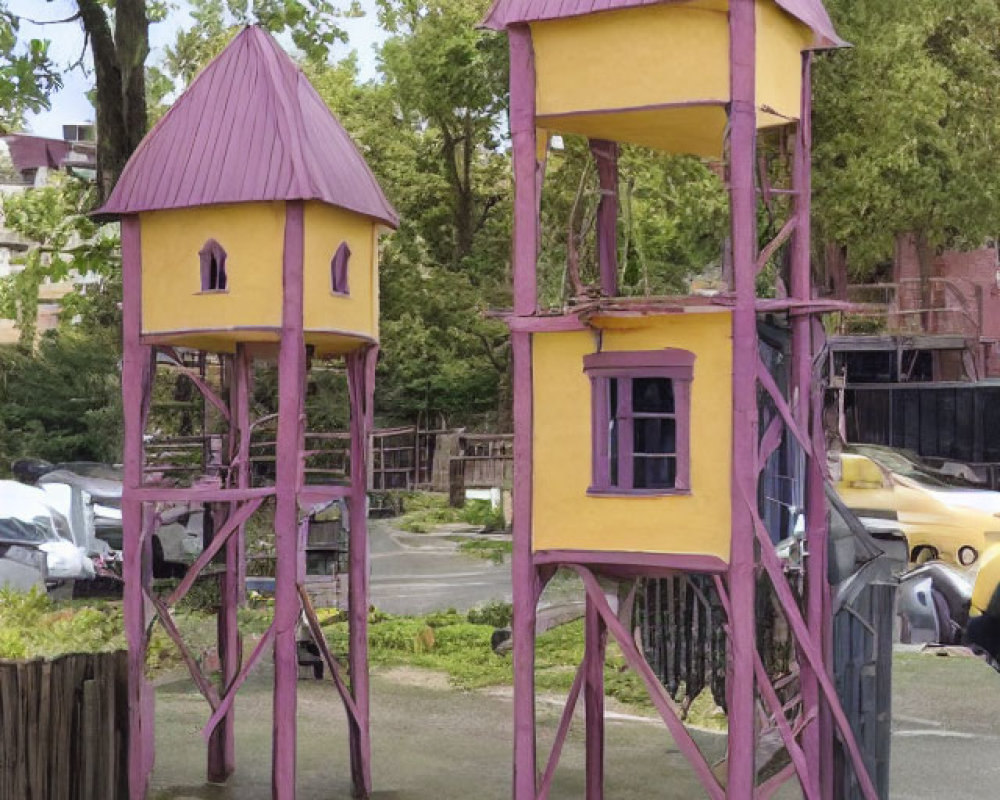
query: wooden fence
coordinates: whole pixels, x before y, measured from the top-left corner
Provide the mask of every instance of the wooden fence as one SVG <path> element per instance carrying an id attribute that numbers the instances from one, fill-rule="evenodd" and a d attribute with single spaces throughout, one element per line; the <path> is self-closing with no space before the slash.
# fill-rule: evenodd
<path id="1" fill-rule="evenodd" d="M 66 655 L 52 660 L 0 661 L 0 800 L 127 800 L 127 749 L 128 726 L 127 677 L 126 652 Z"/>
<path id="2" fill-rule="evenodd" d="M 454 482 L 454 462 L 461 461 L 461 474 L 466 488 L 509 488 L 512 481 L 513 457 L 513 437 L 509 434 L 469 434 L 462 430 L 427 430 L 411 426 L 377 430 L 372 434 L 369 458 L 369 490 L 376 491 L 425 489 L 446 493 Z M 222 436 L 174 437 L 147 442 L 146 474 L 183 481 L 222 470 L 221 461 L 211 462 L 212 454 L 220 454 L 225 450 Z M 334 484 L 344 482 L 349 473 L 350 434 L 307 432 L 305 474 L 308 483 Z M 273 431 L 261 430 L 252 438 L 250 458 L 255 485 L 263 485 L 274 480 L 275 444 Z M 202 453 L 209 453 L 210 462 L 203 461 Z"/>

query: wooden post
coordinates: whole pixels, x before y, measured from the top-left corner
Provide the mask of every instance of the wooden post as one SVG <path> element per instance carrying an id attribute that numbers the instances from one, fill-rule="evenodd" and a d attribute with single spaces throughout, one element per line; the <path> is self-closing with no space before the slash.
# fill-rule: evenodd
<path id="1" fill-rule="evenodd" d="M 606 641 L 606 630 L 602 619 L 592 600 L 587 596 L 585 608 L 585 680 L 584 689 L 586 736 L 586 800 L 603 800 L 604 776 L 604 672 Z"/>
<path id="2" fill-rule="evenodd" d="M 534 659 L 537 597 L 539 582 L 532 555 L 532 342 L 530 333 L 512 332 L 515 449 L 512 577 L 513 586 L 514 744 L 513 797 L 517 800 L 536 800 L 537 760 L 535 728 Z M 516 316 L 533 316 L 537 307 L 537 275 L 539 191 L 535 118 L 535 64 L 530 29 L 526 24 L 509 28 L 510 64 L 510 119 L 513 147 L 514 198 L 513 278 L 514 310 Z"/>
<path id="3" fill-rule="evenodd" d="M 275 534 L 276 540 L 275 639 L 274 647 L 275 679 L 273 706 L 272 797 L 276 800 L 293 800 L 296 792 L 296 749 L 297 659 L 296 629 L 300 605 L 298 592 L 299 552 L 298 493 L 302 476 L 302 437 L 301 414 L 304 394 L 305 350 L 303 327 L 303 285 L 304 207 L 302 201 L 291 201 L 286 204 L 283 274 L 284 287 L 281 338 L 279 348 L 279 396 L 276 459 L 276 493 Z"/>
<path id="4" fill-rule="evenodd" d="M 605 296 L 614 297 L 618 292 L 617 222 L 618 210 L 618 160 L 619 148 L 617 143 L 603 140 L 590 140 L 590 147 L 596 163 L 601 195 L 597 212 L 597 243 L 601 291 Z"/>
<path id="5" fill-rule="evenodd" d="M 464 507 L 466 498 L 465 477 L 465 462 L 462 456 L 450 458 L 449 464 L 449 505 L 454 508 L 460 508 Z"/>
<path id="6" fill-rule="evenodd" d="M 151 349 L 141 344 L 141 250 L 139 216 L 131 215 L 122 219 L 123 297 L 123 348 L 122 383 L 124 426 L 124 474 L 122 512 L 125 586 L 123 596 L 126 638 L 128 643 L 129 704 L 129 795 L 135 800 L 146 798 L 153 765 L 154 745 L 153 692 L 145 674 L 145 632 L 148 621 L 145 594 L 151 561 L 151 537 L 145 535 L 142 503 L 134 493 L 142 485 L 144 456 L 143 433 Z"/>
<path id="7" fill-rule="evenodd" d="M 754 0 L 731 0 L 729 13 L 731 94 L 730 119 L 730 163 L 731 229 L 733 260 L 733 288 L 737 298 L 733 313 L 733 437 L 731 555 L 728 586 L 731 600 L 730 634 L 728 783 L 726 791 L 729 800 L 751 800 L 755 792 L 755 727 L 756 718 L 754 668 L 756 626 L 754 613 L 756 548 L 751 510 L 746 507 L 746 498 L 756 498 L 756 451 L 758 439 L 756 368 L 758 350 L 755 279 L 757 257 L 755 171 L 756 133 L 755 70 L 756 53 Z"/>
<path id="8" fill-rule="evenodd" d="M 371 793 L 370 701 L 367 628 L 369 605 L 369 570 L 367 512 L 367 459 L 369 435 L 372 425 L 374 365 L 378 354 L 377 348 L 371 347 L 364 351 L 349 354 L 346 359 L 351 410 L 350 419 L 351 441 L 349 516 L 350 521 L 348 602 L 349 608 L 349 662 L 352 694 L 358 713 L 357 721 L 349 719 L 352 780 L 356 797 L 368 797 Z"/>

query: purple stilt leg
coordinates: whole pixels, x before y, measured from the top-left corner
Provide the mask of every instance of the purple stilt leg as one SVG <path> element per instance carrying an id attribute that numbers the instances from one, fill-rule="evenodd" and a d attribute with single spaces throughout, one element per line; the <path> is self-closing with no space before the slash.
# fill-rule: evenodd
<path id="1" fill-rule="evenodd" d="M 378 351 L 373 347 L 347 355 L 347 368 L 351 409 L 350 419 L 351 445 L 350 473 L 351 491 L 349 502 L 350 528 L 349 557 L 349 658 L 351 690 L 357 711 L 357 719 L 349 719 L 352 778 L 355 796 L 368 797 L 372 791 L 370 734 L 369 730 L 370 712 L 368 649 L 367 629 L 369 605 L 369 570 L 367 512 L 367 488 L 368 480 L 367 457 L 372 402 L 374 367 Z"/>
<path id="2" fill-rule="evenodd" d="M 586 800 L 602 800 L 604 784 L 604 672 L 606 641 L 606 633 L 604 623 L 592 600 L 588 596 L 585 608 L 585 685 L 584 689 L 586 734 Z"/>
<path id="3" fill-rule="evenodd" d="M 138 216 L 126 216 L 122 222 L 123 289 L 123 349 L 122 382 L 124 425 L 124 490 L 122 509 L 124 544 L 124 599 L 125 631 L 128 644 L 129 696 L 129 796 L 135 800 L 146 798 L 153 765 L 154 741 L 153 689 L 145 676 L 145 630 L 148 621 L 144 593 L 150 562 L 150 537 L 144 535 L 143 504 L 135 495 L 143 480 L 143 423 L 148 371 L 150 367 L 149 348 L 141 344 L 141 256 L 140 225 Z"/>
<path id="4" fill-rule="evenodd" d="M 537 787 L 537 760 L 535 731 L 534 676 L 535 621 L 538 578 L 532 557 L 532 345 L 530 333 L 513 332 L 513 412 L 515 427 L 514 460 L 512 581 L 513 585 L 514 735 L 514 760 L 513 793 L 515 800 L 535 800 Z M 514 194 L 513 279 L 514 313 L 522 317 L 535 315 L 537 305 L 537 275 L 539 186 L 535 118 L 535 68 L 531 34 L 527 25 L 509 28 L 511 105 L 510 114 L 513 148 Z"/>
<path id="5" fill-rule="evenodd" d="M 297 496 L 301 477 L 302 440 L 301 413 L 304 392 L 305 350 L 303 327 L 303 286 L 304 210 L 302 201 L 286 203 L 283 273 L 284 288 L 281 337 L 279 349 L 279 394 L 277 439 L 275 532 L 276 542 L 275 641 L 274 645 L 275 679 L 273 709 L 272 797 L 276 800 L 293 800 L 296 792 L 296 750 L 297 656 L 296 629 L 300 605 L 298 590 L 299 533 Z"/>
<path id="6" fill-rule="evenodd" d="M 754 601 L 755 593 L 755 545 L 752 519 L 739 497 L 756 495 L 754 487 L 758 420 L 756 389 L 757 333 L 755 303 L 756 225 L 756 200 L 754 178 L 756 139 L 755 75 L 755 6 L 753 0 L 730 0 L 731 105 L 730 110 L 730 176 L 733 277 L 736 305 L 733 311 L 733 468 L 732 536 L 729 584 L 732 612 L 730 621 L 729 736 L 727 797 L 731 800 L 751 800 L 755 791 L 755 694 L 754 671 L 755 635 Z"/>
<path id="7" fill-rule="evenodd" d="M 601 193 L 597 214 L 597 243 L 601 290 L 602 294 L 613 297 L 618 293 L 617 221 L 618 209 L 618 156 L 619 148 L 617 143 L 603 140 L 591 140 L 590 147 L 596 161 Z"/>

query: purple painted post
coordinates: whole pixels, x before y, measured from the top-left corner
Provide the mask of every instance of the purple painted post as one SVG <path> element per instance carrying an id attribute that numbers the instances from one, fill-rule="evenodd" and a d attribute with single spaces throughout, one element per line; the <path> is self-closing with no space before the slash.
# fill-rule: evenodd
<path id="1" fill-rule="evenodd" d="M 251 434 L 250 401 L 253 391 L 253 359 L 246 344 L 237 344 L 237 351 L 235 361 L 234 381 L 237 391 L 236 403 L 232 411 L 232 417 L 239 440 L 235 456 L 237 461 L 237 487 L 241 490 L 249 489 L 251 484 L 250 440 Z M 246 541 L 245 524 L 240 526 L 237 542 L 237 592 L 239 605 L 246 605 Z"/>
<path id="2" fill-rule="evenodd" d="M 811 300 L 811 52 L 803 53 L 800 119 L 798 127 L 792 175 L 795 229 L 791 239 L 790 294 L 793 299 L 803 301 Z M 801 464 L 804 482 L 805 520 L 808 547 L 807 570 L 807 621 L 811 635 L 817 634 L 824 628 L 823 589 L 826 583 L 825 549 L 826 505 L 821 473 L 816 481 L 815 462 L 824 454 L 814 452 L 811 457 L 804 453 Z M 811 318 L 806 314 L 791 315 L 793 410 L 795 424 L 807 437 L 811 422 L 813 391 Z M 808 664 L 801 665 L 803 703 L 806 714 L 815 711 L 818 720 L 806 728 L 802 735 L 802 745 L 807 763 L 811 764 L 809 794 L 819 797 L 823 763 L 822 750 L 820 691 L 816 676 Z"/>
<path id="3" fill-rule="evenodd" d="M 363 351 L 349 354 L 346 358 L 351 408 L 350 415 L 351 448 L 350 465 L 351 494 L 349 500 L 350 529 L 348 602 L 349 606 L 349 663 L 352 695 L 357 709 L 357 721 L 349 719 L 352 778 L 356 797 L 368 797 L 371 793 L 370 701 L 367 628 L 369 604 L 369 570 L 367 512 L 367 457 L 372 401 L 374 367 L 378 351 L 374 346 Z"/>
<path id="4" fill-rule="evenodd" d="M 597 243 L 600 271 L 600 282 L 602 294 L 611 297 L 617 296 L 618 290 L 617 225 L 618 207 L 618 160 L 619 148 L 617 143 L 603 140 L 590 140 L 590 147 L 595 159 L 601 194 L 597 212 Z"/>
<path id="5" fill-rule="evenodd" d="M 586 738 L 586 800 L 603 800 L 604 776 L 604 673 L 606 638 L 606 630 L 602 619 L 592 600 L 587 596 L 585 608 L 585 682 L 584 687 Z"/>
<path id="6" fill-rule="evenodd" d="M 220 605 L 218 621 L 218 643 L 221 666 L 223 691 L 232 684 L 239 672 L 242 652 L 242 641 L 239 633 L 237 614 L 242 599 L 240 578 L 243 552 L 242 541 L 245 525 L 241 524 L 236 532 L 227 539 L 224 552 L 226 569 L 220 584 Z M 243 465 L 239 460 L 242 449 L 245 428 L 241 428 L 241 412 L 245 409 L 249 413 L 245 365 L 245 348 L 238 344 L 236 354 L 228 360 L 230 385 L 230 430 L 228 454 L 228 468 L 235 471 L 238 489 L 249 488 L 241 482 L 244 475 Z M 235 709 L 231 707 L 213 731 L 208 744 L 208 782 L 223 783 L 235 772 Z M 219 514 L 216 535 L 221 531 L 223 521 L 238 513 L 239 504 L 235 502 L 228 505 L 225 515 Z"/>
<path id="7" fill-rule="evenodd" d="M 534 52 L 529 26 L 519 25 L 509 28 L 510 66 L 510 123 L 513 152 L 514 202 L 513 268 L 514 313 L 519 316 L 535 315 L 537 304 L 537 283 L 536 266 L 539 243 L 538 224 L 538 202 L 540 194 L 538 180 Z"/>
<path id="8" fill-rule="evenodd" d="M 758 416 L 756 393 L 757 336 L 755 303 L 756 227 L 756 200 L 754 178 L 756 143 L 755 72 L 755 0 L 731 0 L 729 17 L 731 71 L 730 156 L 731 231 L 733 259 L 733 288 L 737 297 L 733 313 L 733 447 L 731 556 L 729 584 L 732 611 L 730 620 L 729 735 L 727 798 L 731 800 L 751 800 L 755 787 L 755 690 L 754 675 L 755 633 L 754 603 L 755 591 L 755 546 L 753 522 L 741 498 L 747 496 L 756 497 L 755 483 Z"/>
<path id="9" fill-rule="evenodd" d="M 515 441 L 514 445 L 513 530 L 512 581 L 513 585 L 514 745 L 513 797 L 517 800 L 535 800 L 537 787 L 537 761 L 535 727 L 534 681 L 535 616 L 538 578 L 532 559 L 532 342 L 530 333 L 512 332 Z M 527 317 L 536 314 L 537 304 L 538 203 L 540 195 L 537 164 L 537 137 L 535 119 L 535 64 L 530 29 L 525 24 L 509 28 L 510 64 L 510 120 L 513 148 L 514 193 L 513 276 L 514 310 L 516 316 Z"/>
<path id="10" fill-rule="evenodd" d="M 305 351 L 303 324 L 303 291 L 304 207 L 302 201 L 286 202 L 286 213 L 282 272 L 283 279 L 282 327 L 278 358 L 279 386 L 278 424 L 276 452 L 276 491 L 275 534 L 276 540 L 275 641 L 274 647 L 275 677 L 273 708 L 272 797 L 276 800 L 293 800 L 296 792 L 296 750 L 297 658 L 296 629 L 300 604 L 297 587 L 299 542 L 297 497 L 300 486 L 302 449 L 300 420 L 304 387 Z"/>
<path id="11" fill-rule="evenodd" d="M 142 484 L 144 453 L 143 440 L 144 390 L 149 362 L 149 348 L 141 344 L 141 238 L 139 216 L 129 215 L 122 218 L 123 298 L 123 346 L 122 387 L 124 422 L 124 488 L 122 506 L 124 546 L 124 601 L 125 631 L 128 644 L 129 693 L 129 795 L 136 800 L 146 797 L 153 765 L 154 727 L 152 688 L 145 676 L 145 631 L 147 620 L 144 590 L 148 575 L 150 537 L 144 537 L 143 505 L 136 492 Z"/>
<path id="12" fill-rule="evenodd" d="M 531 333 L 512 333 L 514 372 L 514 549 L 511 566 L 514 595 L 513 625 L 514 649 L 514 800 L 534 800 L 537 789 L 537 758 L 535 734 L 535 618 L 537 575 L 531 556 L 531 464 L 532 410 Z M 539 192 L 535 116 L 535 57 L 528 25 L 516 25 L 508 31 L 510 43 L 510 124 L 514 165 L 514 314 L 523 317 L 532 316 L 537 309 L 538 209 Z"/>
<path id="13" fill-rule="evenodd" d="M 514 736 L 514 774 L 513 797 L 517 800 L 534 800 L 536 791 L 537 763 L 535 728 L 534 661 L 536 617 L 536 586 L 538 579 L 532 556 L 532 447 L 533 425 L 532 394 L 532 343 L 530 334 L 512 332 L 515 438 L 514 444 L 513 529 L 512 578 L 513 586 Z"/>

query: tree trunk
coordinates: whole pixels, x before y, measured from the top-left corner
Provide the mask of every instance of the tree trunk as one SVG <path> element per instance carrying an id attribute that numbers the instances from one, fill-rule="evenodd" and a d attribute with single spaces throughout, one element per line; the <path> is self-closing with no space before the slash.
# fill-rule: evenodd
<path id="1" fill-rule="evenodd" d="M 101 202 L 107 198 L 117 181 L 126 163 L 146 132 L 145 65 L 149 50 L 148 27 L 145 0 L 117 0 L 115 7 L 115 27 L 113 32 L 104 5 L 98 0 L 78 0 L 78 6 L 85 31 L 89 40 L 94 63 L 96 91 L 95 101 L 97 134 L 97 181 Z"/>

